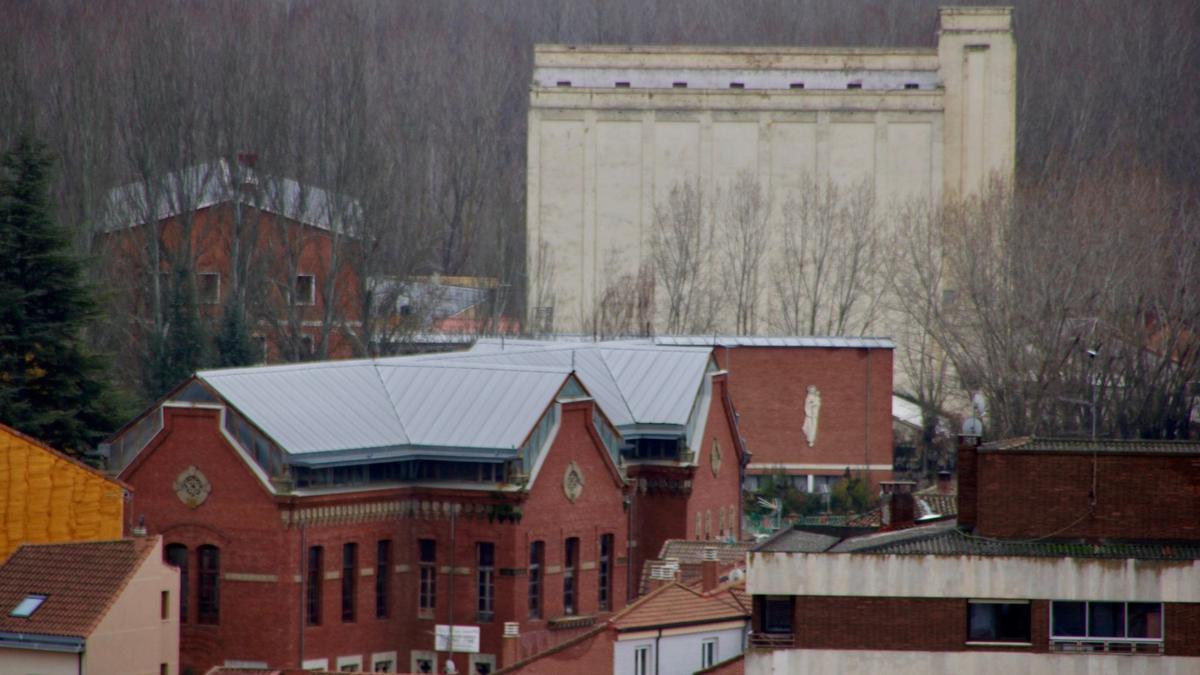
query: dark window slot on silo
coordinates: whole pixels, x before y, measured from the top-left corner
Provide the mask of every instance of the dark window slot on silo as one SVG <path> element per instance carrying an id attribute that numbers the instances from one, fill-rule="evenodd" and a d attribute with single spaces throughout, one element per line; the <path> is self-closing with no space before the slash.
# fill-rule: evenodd
<path id="1" fill-rule="evenodd" d="M 740 82 L 731 82 L 729 86 L 732 89 L 744 89 L 745 87 L 744 83 Z"/>
<path id="2" fill-rule="evenodd" d="M 908 90 L 912 90 L 919 89 L 919 87 L 918 83 L 906 83 L 904 88 Z"/>
<path id="3" fill-rule="evenodd" d="M 630 82 L 626 81 L 619 81 L 615 83 L 615 88 L 630 88 Z"/>
<path id="4" fill-rule="evenodd" d="M 804 89 L 806 85 L 802 82 L 793 82 L 789 85 L 791 89 Z"/>
<path id="5" fill-rule="evenodd" d="M 571 81 L 567 80 L 563 80 L 561 81 L 557 81 L 557 86 L 560 87 L 568 87 L 572 86 Z"/>
<path id="6" fill-rule="evenodd" d="M 680 82 L 676 81 L 678 82 L 673 82 L 673 88 L 687 88 L 688 85 L 687 82 Z"/>
<path id="7" fill-rule="evenodd" d="M 855 90 L 856 89 L 862 89 L 862 82 L 852 82 L 847 84 L 847 89 Z"/>

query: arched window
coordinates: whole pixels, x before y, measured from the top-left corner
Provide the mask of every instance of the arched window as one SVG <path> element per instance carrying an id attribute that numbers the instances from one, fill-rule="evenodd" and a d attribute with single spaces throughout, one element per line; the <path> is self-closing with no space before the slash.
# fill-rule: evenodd
<path id="1" fill-rule="evenodd" d="M 164 561 L 179 569 L 180 575 L 179 604 L 179 620 L 182 624 L 188 621 L 188 599 L 189 593 L 188 570 L 188 550 L 185 545 L 177 543 L 167 544 L 164 550 Z"/>
<path id="2" fill-rule="evenodd" d="M 219 622 L 219 588 L 220 566 L 220 552 L 218 547 L 211 545 L 203 545 L 198 548 L 198 565 L 199 569 L 198 588 L 198 623 L 215 624 Z"/>

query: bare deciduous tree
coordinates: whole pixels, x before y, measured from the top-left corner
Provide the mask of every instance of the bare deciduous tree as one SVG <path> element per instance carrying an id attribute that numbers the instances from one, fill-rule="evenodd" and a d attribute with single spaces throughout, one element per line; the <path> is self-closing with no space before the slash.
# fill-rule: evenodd
<path id="1" fill-rule="evenodd" d="M 651 256 L 657 276 L 656 287 L 663 289 L 657 300 L 665 310 L 665 330 L 668 334 L 707 333 L 713 329 L 718 301 L 711 274 L 705 272 L 713 268 L 713 226 L 710 207 L 697 183 L 683 182 L 673 186 L 665 203 L 655 205 L 655 222 L 650 244 Z"/>
<path id="2" fill-rule="evenodd" d="M 763 301 L 764 272 L 770 234 L 770 197 L 752 172 L 744 171 L 717 194 L 715 207 L 718 223 L 720 268 L 723 282 L 728 288 L 728 303 L 732 305 L 735 320 L 734 331 L 740 335 L 756 334 L 758 328 L 758 311 Z"/>

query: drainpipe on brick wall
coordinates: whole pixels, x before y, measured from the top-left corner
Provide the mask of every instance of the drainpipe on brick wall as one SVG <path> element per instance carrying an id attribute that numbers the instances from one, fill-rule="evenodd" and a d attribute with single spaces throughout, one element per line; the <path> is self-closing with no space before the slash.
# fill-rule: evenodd
<path id="1" fill-rule="evenodd" d="M 871 380 L 871 349 L 864 349 L 866 360 L 864 408 L 864 468 L 863 473 L 864 479 L 869 485 L 870 459 L 869 433 L 870 421 L 870 402 Z"/>
<path id="2" fill-rule="evenodd" d="M 299 586 L 300 592 L 298 607 L 298 645 L 299 657 L 298 666 L 303 668 L 304 656 L 304 640 L 305 636 L 307 577 L 306 570 L 306 523 L 300 522 L 300 532 L 299 569 L 301 582 Z"/>

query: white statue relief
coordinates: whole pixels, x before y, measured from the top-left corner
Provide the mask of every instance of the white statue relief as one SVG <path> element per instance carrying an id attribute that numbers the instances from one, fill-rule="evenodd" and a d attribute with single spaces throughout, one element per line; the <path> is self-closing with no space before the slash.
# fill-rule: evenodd
<path id="1" fill-rule="evenodd" d="M 819 391 L 814 384 L 807 387 L 807 393 L 804 404 L 804 410 L 805 416 L 803 424 L 803 429 L 809 448 L 813 447 L 817 439 L 818 427 L 818 420 L 821 403 L 821 396 Z"/>

